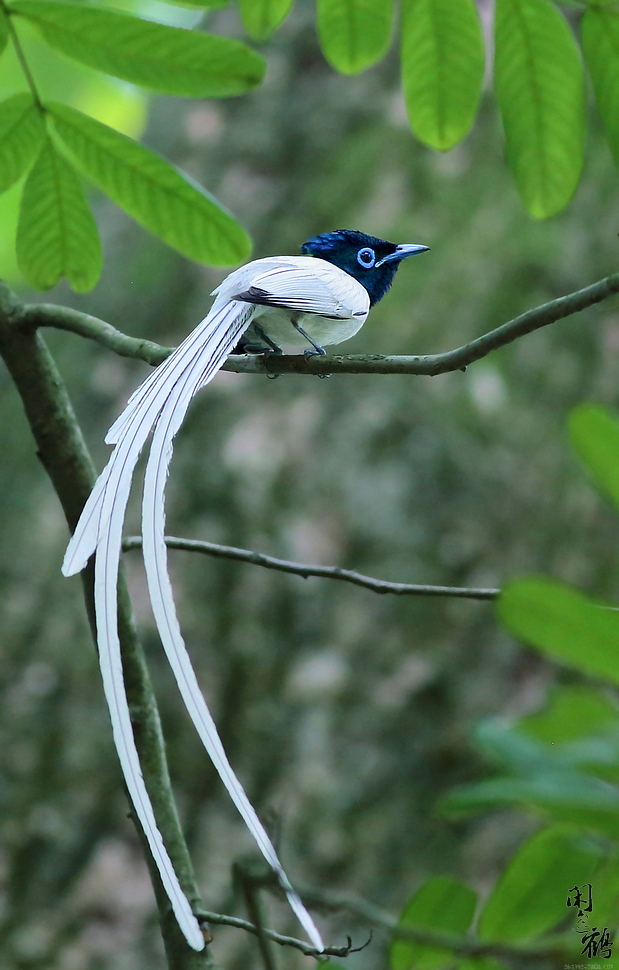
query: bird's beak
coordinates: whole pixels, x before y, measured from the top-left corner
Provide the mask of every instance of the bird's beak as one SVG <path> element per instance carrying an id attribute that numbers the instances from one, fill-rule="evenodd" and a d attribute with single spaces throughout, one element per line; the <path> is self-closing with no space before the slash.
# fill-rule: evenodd
<path id="1" fill-rule="evenodd" d="M 398 245 L 395 252 L 384 257 L 375 264 L 375 269 L 386 263 L 394 262 L 398 262 L 408 257 L 424 252 L 429 251 L 429 247 L 418 244 L 403 244 Z"/>

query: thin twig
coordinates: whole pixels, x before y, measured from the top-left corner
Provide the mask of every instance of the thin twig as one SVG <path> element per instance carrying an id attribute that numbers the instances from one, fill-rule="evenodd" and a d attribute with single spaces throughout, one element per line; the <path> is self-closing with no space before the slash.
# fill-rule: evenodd
<path id="1" fill-rule="evenodd" d="M 364 899 L 314 891 L 305 891 L 300 894 L 307 904 L 333 911 L 344 910 L 388 931 L 391 937 L 407 940 L 450 951 L 466 957 L 493 956 L 500 958 L 547 958 L 551 956 L 563 959 L 574 953 L 574 947 L 569 945 L 571 940 L 562 934 L 547 938 L 544 942 L 536 945 L 512 945 L 496 941 L 478 941 L 466 935 L 412 925 L 400 926 L 397 918 Z M 194 911 L 199 921 L 215 925 L 226 925 L 244 930 L 256 936 L 261 932 L 270 940 L 282 946 L 290 946 L 309 956 L 318 958 L 328 956 L 345 957 L 366 947 L 371 939 L 355 949 L 349 936 L 346 947 L 329 946 L 320 951 L 301 940 L 279 934 L 265 927 L 260 930 L 252 923 L 237 917 L 202 910 Z"/>
<path id="2" fill-rule="evenodd" d="M 262 355 L 231 355 L 221 369 L 238 373 L 265 374 L 295 373 L 308 375 L 331 374 L 404 374 L 432 376 L 464 369 L 470 364 L 518 338 L 596 304 L 619 292 L 619 272 L 579 290 L 529 310 L 486 334 L 458 348 L 441 354 L 418 356 L 391 356 L 369 355 L 346 356 Z M 71 309 L 48 304 L 33 304 L 25 308 L 22 320 L 31 326 L 59 328 L 93 339 L 119 355 L 143 360 L 152 365 L 158 364 L 171 353 L 171 349 L 162 347 L 152 342 L 129 337 L 103 321 Z"/>
<path id="3" fill-rule="evenodd" d="M 501 590 L 494 588 L 478 588 L 454 587 L 390 582 L 370 577 L 355 571 L 331 566 L 308 565 L 279 559 L 255 551 L 222 545 L 201 540 L 195 540 L 166 536 L 165 543 L 169 548 L 205 554 L 215 557 L 231 559 L 246 562 L 266 568 L 298 575 L 304 578 L 317 577 L 346 581 L 381 594 L 446 596 L 486 600 L 496 599 Z M 142 539 L 138 535 L 123 539 L 123 548 L 126 551 L 142 547 Z"/>
<path id="4" fill-rule="evenodd" d="M 371 937 L 359 947 L 353 947 L 350 937 L 347 938 L 347 945 L 342 947 L 328 946 L 323 950 L 319 950 L 307 943 L 299 939 L 282 935 L 265 927 L 260 928 L 252 923 L 240 918 L 203 910 L 193 910 L 200 923 L 208 923 L 214 925 L 226 925 L 244 930 L 256 936 L 262 934 L 270 940 L 282 946 L 289 946 L 301 951 L 305 955 L 319 958 L 327 956 L 346 957 L 351 953 L 358 952 L 366 947 L 370 941 Z"/>

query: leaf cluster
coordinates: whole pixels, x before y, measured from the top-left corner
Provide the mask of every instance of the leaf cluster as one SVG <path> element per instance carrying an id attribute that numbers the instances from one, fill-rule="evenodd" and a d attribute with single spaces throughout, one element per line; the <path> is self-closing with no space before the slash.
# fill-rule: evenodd
<path id="1" fill-rule="evenodd" d="M 160 93 L 200 98 L 238 95 L 260 82 L 264 73 L 263 57 L 240 42 L 203 32 L 167 26 L 119 11 L 89 4 L 51 0 L 18 0 L 0 7 L 0 49 L 12 38 L 23 65 L 29 89 L 0 103 L 0 191 L 4 191 L 26 174 L 17 234 L 18 263 L 29 283 L 40 289 L 52 288 L 63 275 L 77 292 L 91 289 L 100 277 L 102 258 L 97 228 L 79 178 L 85 176 L 137 221 L 187 257 L 217 265 L 234 264 L 248 257 L 251 241 L 242 226 L 208 192 L 153 151 L 71 107 L 42 98 L 24 59 L 18 33 L 20 21 L 27 21 L 53 49 L 87 66 Z"/>
<path id="2" fill-rule="evenodd" d="M 500 946 L 543 948 L 552 942 L 578 957 L 577 935 L 547 937 L 565 928 L 574 911 L 566 909 L 566 897 L 572 886 L 593 885 L 594 924 L 614 931 L 619 925 L 619 709 L 614 696 L 590 683 L 567 683 L 556 687 L 546 708 L 511 725 L 497 718 L 484 720 L 477 730 L 476 743 L 498 770 L 494 777 L 453 791 L 441 802 L 442 811 L 454 817 L 512 807 L 532 812 L 548 822 L 519 848 L 497 881 L 473 923 L 478 901 L 471 887 L 447 877 L 434 877 L 417 889 L 400 916 L 400 926 L 469 934 L 470 941 L 490 943 L 500 957 Z M 510 583 L 499 598 L 499 617 L 515 636 L 578 672 L 617 685 L 619 681 L 619 612 L 547 577 L 527 577 Z M 619 418 L 598 405 L 583 404 L 572 413 L 569 427 L 572 445 L 602 492 L 619 506 Z M 391 970 L 432 970 L 447 966 L 470 970 L 497 970 L 502 965 L 493 954 L 460 959 L 456 951 L 437 950 L 424 943 L 396 940 L 391 947 Z"/>

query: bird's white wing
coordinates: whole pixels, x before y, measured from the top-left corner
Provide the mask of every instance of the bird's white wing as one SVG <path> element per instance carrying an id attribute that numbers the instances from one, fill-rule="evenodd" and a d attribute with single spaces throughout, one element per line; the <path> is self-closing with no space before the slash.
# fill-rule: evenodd
<path id="1" fill-rule="evenodd" d="M 370 309 L 369 295 L 366 289 L 350 275 L 327 261 L 312 257 L 281 257 L 278 261 L 274 259 L 261 261 L 250 264 L 258 269 L 261 263 L 266 264 L 263 272 L 252 272 L 251 277 L 234 273 L 236 290 L 226 282 L 226 292 L 230 299 L 244 300 L 256 304 L 288 309 L 294 312 L 309 313 L 339 320 L 354 318 L 364 320 Z"/>

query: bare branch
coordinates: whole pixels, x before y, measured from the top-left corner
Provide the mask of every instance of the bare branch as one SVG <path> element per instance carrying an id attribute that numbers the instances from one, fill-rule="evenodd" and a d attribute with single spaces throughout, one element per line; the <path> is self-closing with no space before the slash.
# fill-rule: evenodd
<path id="1" fill-rule="evenodd" d="M 444 596 L 486 600 L 495 599 L 500 593 L 500 589 L 455 587 L 399 583 L 390 582 L 370 577 L 352 570 L 337 567 L 301 564 L 276 558 L 255 551 L 222 545 L 201 540 L 195 540 L 166 536 L 165 541 L 169 548 L 205 554 L 215 557 L 231 559 L 246 562 L 266 568 L 298 575 L 304 578 L 317 577 L 346 581 L 381 594 Z M 142 539 L 138 535 L 123 539 L 123 549 L 127 551 L 142 547 Z"/>
<path id="2" fill-rule="evenodd" d="M 330 946 L 321 951 L 313 947 L 309 944 L 299 939 L 282 935 L 265 927 L 260 927 L 243 919 L 235 917 L 203 910 L 194 910 L 195 914 L 199 921 L 214 925 L 227 925 L 244 930 L 258 937 L 262 936 L 282 946 L 289 946 L 301 951 L 305 955 L 321 958 L 327 956 L 346 957 L 351 953 L 358 952 L 366 947 L 371 940 L 371 936 L 365 943 L 358 947 L 353 947 L 350 937 L 347 938 L 347 945 L 342 947 Z"/>
<path id="3" fill-rule="evenodd" d="M 387 931 L 391 937 L 412 941 L 447 950 L 466 957 L 494 956 L 498 958 L 518 958 L 541 959 L 551 957 L 563 960 L 575 952 L 568 935 L 558 935 L 546 938 L 543 942 L 526 945 L 511 945 L 497 941 L 479 941 L 467 935 L 412 925 L 400 926 L 396 917 L 363 899 L 325 892 L 303 891 L 301 895 L 306 904 L 329 911 L 345 910 Z M 299 939 L 281 935 L 267 928 L 258 929 L 256 925 L 240 918 L 212 912 L 199 910 L 196 914 L 197 918 L 213 925 L 227 925 L 248 931 L 257 937 L 261 933 L 270 940 L 281 945 L 296 948 L 306 955 L 318 958 L 328 956 L 344 957 L 365 947 L 370 941 L 354 949 L 349 936 L 347 947 L 327 947 L 321 952 Z"/>
<path id="4" fill-rule="evenodd" d="M 446 353 L 420 356 L 382 356 L 378 355 L 336 356 L 314 356 L 306 359 L 303 355 L 278 356 L 248 355 L 231 355 L 222 368 L 237 373 L 272 374 L 294 373 L 310 375 L 337 374 L 405 374 L 433 376 L 462 369 L 518 338 L 596 304 L 619 292 L 619 272 L 579 290 L 532 309 L 467 344 Z M 119 355 L 143 360 L 152 365 L 158 364 L 170 354 L 171 350 L 149 341 L 132 338 L 117 330 L 109 324 L 75 310 L 48 304 L 33 304 L 26 307 L 21 317 L 22 322 L 35 327 L 55 327 L 93 339 Z"/>

